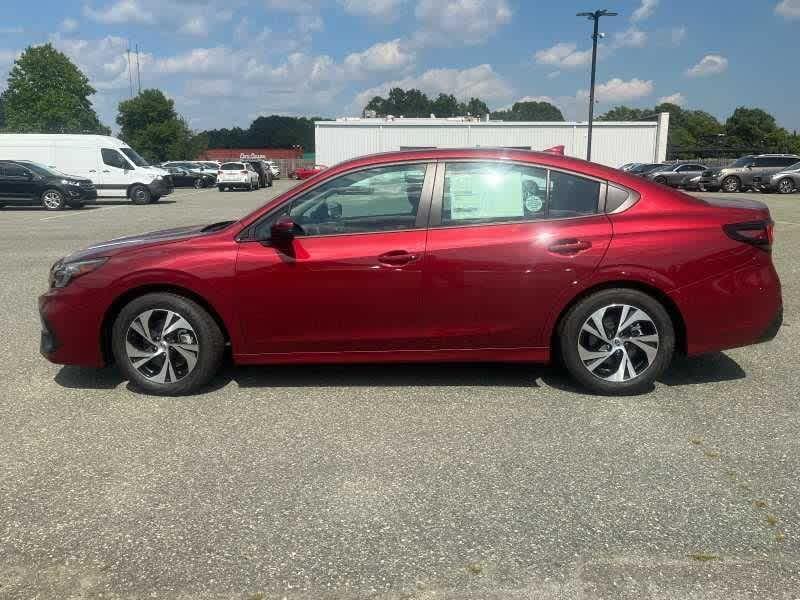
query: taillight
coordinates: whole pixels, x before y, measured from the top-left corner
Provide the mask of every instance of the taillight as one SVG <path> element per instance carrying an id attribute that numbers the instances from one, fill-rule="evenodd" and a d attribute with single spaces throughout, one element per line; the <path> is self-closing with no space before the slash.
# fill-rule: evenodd
<path id="1" fill-rule="evenodd" d="M 246 170 L 242 170 L 240 173 L 241 174 L 245 174 L 246 176 L 247 172 Z"/>
<path id="2" fill-rule="evenodd" d="M 724 225 L 723 228 L 727 235 L 734 240 L 753 245 L 766 250 L 770 249 L 774 240 L 774 222 L 770 219 L 738 223 Z"/>

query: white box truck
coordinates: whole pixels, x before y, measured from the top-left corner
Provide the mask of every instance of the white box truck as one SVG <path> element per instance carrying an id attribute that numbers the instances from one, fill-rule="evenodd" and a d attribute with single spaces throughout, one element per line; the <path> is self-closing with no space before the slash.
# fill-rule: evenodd
<path id="1" fill-rule="evenodd" d="M 98 197 L 115 198 L 127 198 L 137 204 L 146 204 L 157 201 L 163 196 L 172 192 L 172 183 L 167 171 L 150 165 L 124 142 L 111 136 L 58 134 L 0 134 L 0 160 L 24 160 L 36 162 L 67 174 L 90 179 L 96 186 Z"/>

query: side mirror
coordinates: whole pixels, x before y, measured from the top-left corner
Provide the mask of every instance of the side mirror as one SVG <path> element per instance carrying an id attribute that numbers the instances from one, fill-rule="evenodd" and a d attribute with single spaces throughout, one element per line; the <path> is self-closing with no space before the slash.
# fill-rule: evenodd
<path id="1" fill-rule="evenodd" d="M 755 162 L 751 162 L 753 163 L 749 163 L 746 168 L 751 169 L 755 166 Z"/>
<path id="2" fill-rule="evenodd" d="M 270 232 L 270 239 L 275 242 L 287 242 L 293 239 L 297 233 L 301 232 L 302 230 L 294 221 L 291 217 L 285 216 L 278 219 L 272 226 Z"/>

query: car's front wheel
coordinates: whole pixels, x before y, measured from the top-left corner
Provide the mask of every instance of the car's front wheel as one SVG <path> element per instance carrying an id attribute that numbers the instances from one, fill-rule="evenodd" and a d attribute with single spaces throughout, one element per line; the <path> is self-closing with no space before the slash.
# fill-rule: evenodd
<path id="1" fill-rule="evenodd" d="M 787 177 L 779 181 L 777 187 L 779 193 L 784 194 L 789 194 L 794 192 L 796 188 L 794 181 L 790 178 Z"/>
<path id="2" fill-rule="evenodd" d="M 735 176 L 728 176 L 722 181 L 721 186 L 722 190 L 728 193 L 733 193 L 741 191 L 741 182 L 739 178 Z"/>
<path id="3" fill-rule="evenodd" d="M 671 318 L 661 303 L 643 292 L 629 289 L 611 289 L 598 292 L 580 301 L 568 311 L 561 322 L 559 330 L 559 343 L 563 360 L 569 372 L 576 380 L 590 391 L 606 395 L 627 395 L 641 393 L 650 390 L 653 383 L 669 365 L 675 349 L 675 333 Z"/>
<path id="4" fill-rule="evenodd" d="M 48 210 L 61 210 L 65 208 L 66 204 L 64 194 L 56 189 L 46 189 L 41 197 L 41 201 L 44 208 Z"/>
<path id="5" fill-rule="evenodd" d="M 225 339 L 219 326 L 210 314 L 194 301 L 172 293 L 150 293 L 135 299 L 124 307 L 114 322 L 111 341 L 114 357 L 119 368 L 136 387 L 146 392 L 162 395 L 180 395 L 194 393 L 210 381 L 220 368 L 225 346 Z"/>
<path id="6" fill-rule="evenodd" d="M 148 188 L 143 185 L 136 185 L 131 188 L 129 195 L 130 198 L 134 204 L 141 205 L 149 204 L 151 199 L 151 194 Z"/>

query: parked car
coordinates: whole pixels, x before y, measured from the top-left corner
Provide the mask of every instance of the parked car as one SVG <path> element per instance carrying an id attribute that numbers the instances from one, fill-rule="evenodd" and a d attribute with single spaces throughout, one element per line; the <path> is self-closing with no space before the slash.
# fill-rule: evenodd
<path id="1" fill-rule="evenodd" d="M 229 162 L 221 165 L 217 177 L 217 185 L 220 192 L 238 188 L 242 189 L 246 189 L 250 191 L 259 189 L 259 175 L 248 162 Z"/>
<path id="2" fill-rule="evenodd" d="M 686 187 L 688 182 L 695 177 L 699 176 L 703 171 L 707 169 L 704 165 L 696 163 L 676 163 L 656 168 L 646 173 L 645 177 L 655 182 L 673 187 Z"/>
<path id="3" fill-rule="evenodd" d="M 247 160 L 243 162 L 247 163 L 255 170 L 259 177 L 259 183 L 261 187 L 272 187 L 272 174 L 266 162 L 262 160 Z"/>
<path id="4" fill-rule="evenodd" d="M 626 172 L 642 164 L 643 163 L 633 162 L 631 163 L 627 163 L 619 167 L 619 169 Z"/>
<path id="5" fill-rule="evenodd" d="M 134 204 L 146 204 L 157 201 L 172 191 L 172 186 L 165 170 L 151 166 L 128 145 L 115 137 L 93 135 L 43 134 L 0 134 L 0 159 L 33 161 L 54 170 L 92 181 L 100 198 L 129 198 Z"/>
<path id="6" fill-rule="evenodd" d="M 214 377 L 227 351 L 238 364 L 347 362 L 478 361 L 548 362 L 559 358 L 578 383 L 598 394 L 630 394 L 649 390 L 676 352 L 694 355 L 761 342 L 775 337 L 782 321 L 781 287 L 770 253 L 774 230 L 768 206 L 752 200 L 699 199 L 598 164 L 541 152 L 477 148 L 413 150 L 367 156 L 344 162 L 289 190 L 242 219 L 133 236 L 94 246 L 56 261 L 50 272 L 50 288 L 39 300 L 42 354 L 53 362 L 98 367 L 114 362 L 135 387 L 156 394 L 194 393 Z"/>
<path id="7" fill-rule="evenodd" d="M 216 185 L 216 176 L 204 173 L 200 171 L 192 171 L 177 167 L 167 167 L 167 170 L 170 174 L 174 187 L 193 187 L 199 189 Z"/>
<path id="8" fill-rule="evenodd" d="M 756 187 L 754 183 L 767 180 L 774 174 L 800 161 L 800 156 L 789 154 L 763 154 L 745 156 L 738 159 L 730 165 L 721 169 L 709 169 L 703 172 L 701 182 L 706 189 L 713 191 L 720 189 L 725 192 L 737 192 Z"/>
<path id="9" fill-rule="evenodd" d="M 81 208 L 87 203 L 95 202 L 98 193 L 91 180 L 64 174 L 55 170 L 31 161 L 9 161 L 1 160 L 0 165 L 0 208 L 6 205 L 40 205 L 49 210 L 59 210 L 67 207 Z"/>
<path id="10" fill-rule="evenodd" d="M 314 165 L 310 167 L 302 167 L 296 168 L 294 172 L 291 175 L 292 178 L 299 180 L 304 180 L 312 177 L 316 175 L 320 172 L 326 169 L 328 167 L 321 165 Z"/>
<path id="11" fill-rule="evenodd" d="M 631 168 L 626 172 L 635 175 L 640 176 L 644 176 L 648 173 L 656 169 L 666 166 L 662 163 L 643 163 Z"/>
<path id="12" fill-rule="evenodd" d="M 754 179 L 756 187 L 761 191 L 767 193 L 778 192 L 784 194 L 794 193 L 800 189 L 800 162 L 796 162 L 788 167 L 774 174 L 767 179 Z"/>
<path id="13" fill-rule="evenodd" d="M 212 176 L 216 179 L 216 176 L 219 169 L 219 165 L 210 166 L 202 162 L 194 161 L 168 161 L 160 164 L 163 169 L 178 168 L 187 171 L 205 175 Z"/>
<path id="14" fill-rule="evenodd" d="M 281 174 L 281 170 L 278 164 L 271 160 L 267 160 L 265 161 L 269 168 L 273 179 L 279 179 Z"/>

